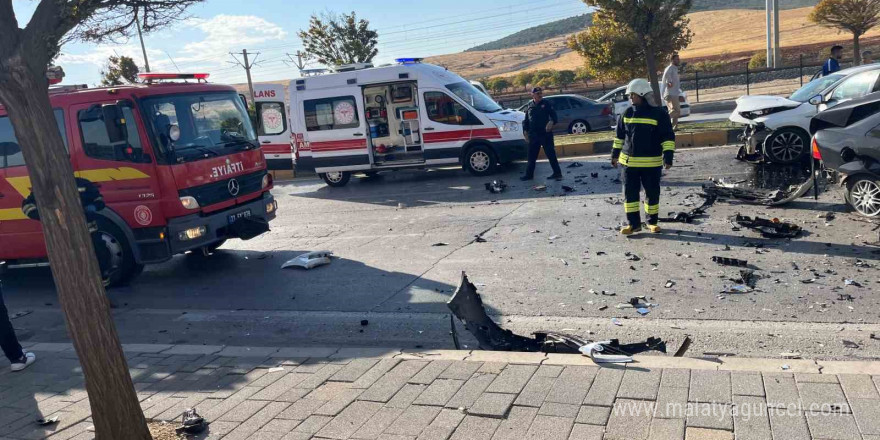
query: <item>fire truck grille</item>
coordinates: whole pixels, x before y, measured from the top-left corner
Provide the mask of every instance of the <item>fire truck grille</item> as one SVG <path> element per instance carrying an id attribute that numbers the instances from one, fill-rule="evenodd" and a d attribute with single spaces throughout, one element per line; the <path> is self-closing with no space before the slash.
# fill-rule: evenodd
<path id="1" fill-rule="evenodd" d="M 205 185 L 185 189 L 179 191 L 180 197 L 190 196 L 195 198 L 202 207 L 208 206 L 260 191 L 262 188 L 262 179 L 268 173 L 264 170 L 256 173 L 234 177 L 238 184 L 238 190 L 237 194 L 233 194 L 230 190 L 230 182 L 231 178 Z"/>

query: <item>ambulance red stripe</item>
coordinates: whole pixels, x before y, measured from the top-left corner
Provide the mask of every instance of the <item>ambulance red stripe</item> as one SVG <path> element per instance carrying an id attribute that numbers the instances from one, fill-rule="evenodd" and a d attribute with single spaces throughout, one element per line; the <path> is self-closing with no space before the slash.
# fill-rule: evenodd
<path id="1" fill-rule="evenodd" d="M 331 141 L 315 142 L 311 142 L 310 147 L 313 152 L 337 151 L 365 149 L 367 145 L 365 139 L 356 139 L 352 140 Z"/>
<path id="2" fill-rule="evenodd" d="M 432 133 L 426 133 L 424 136 L 424 142 L 429 143 L 463 141 L 474 139 L 501 139 L 500 131 L 496 128 L 483 128 L 485 129 L 463 130 L 459 130 L 446 132 Z"/>

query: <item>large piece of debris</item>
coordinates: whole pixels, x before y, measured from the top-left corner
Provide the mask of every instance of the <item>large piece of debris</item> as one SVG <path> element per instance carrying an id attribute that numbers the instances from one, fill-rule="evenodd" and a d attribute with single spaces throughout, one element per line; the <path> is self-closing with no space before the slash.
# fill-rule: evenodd
<path id="1" fill-rule="evenodd" d="M 768 192 L 749 189 L 740 187 L 735 184 L 727 183 L 713 179 L 711 182 L 703 185 L 703 190 L 706 195 L 722 199 L 735 199 L 749 203 L 771 206 L 776 206 L 788 203 L 806 194 L 813 186 L 813 179 L 809 179 L 798 185 L 791 185 L 787 191 L 780 190 L 776 190 Z"/>
<path id="2" fill-rule="evenodd" d="M 750 217 L 737 214 L 730 219 L 738 225 L 760 232 L 765 238 L 794 238 L 800 235 L 802 231 L 801 227 L 791 223 L 783 222 L 778 219 L 766 219 L 758 217 Z"/>
<path id="3" fill-rule="evenodd" d="M 678 212 L 670 212 L 667 217 L 658 219 L 662 222 L 671 222 L 692 223 L 697 218 L 706 214 L 707 209 L 716 202 L 717 196 L 710 194 L 698 194 L 704 198 L 704 202 L 699 206 L 688 211 Z"/>
<path id="4" fill-rule="evenodd" d="M 315 267 L 328 264 L 331 262 L 330 257 L 333 253 L 330 251 L 318 251 L 314 252 L 309 252 L 298 256 L 284 263 L 281 267 L 283 269 L 291 267 L 300 267 L 306 269 L 311 269 Z"/>
<path id="5" fill-rule="evenodd" d="M 486 312 L 475 285 L 468 280 L 466 273 L 462 272 L 461 281 L 453 296 L 447 304 L 452 312 L 476 338 L 480 348 L 486 350 L 561 353 L 583 353 L 591 356 L 597 362 L 626 362 L 620 358 L 613 360 L 602 360 L 603 356 L 608 353 L 628 357 L 634 354 L 652 350 L 666 352 L 666 344 L 658 338 L 649 338 L 645 343 L 621 344 L 616 340 L 595 342 L 571 334 L 547 331 L 536 331 L 533 338 L 521 336 L 502 328 L 490 318 Z"/>

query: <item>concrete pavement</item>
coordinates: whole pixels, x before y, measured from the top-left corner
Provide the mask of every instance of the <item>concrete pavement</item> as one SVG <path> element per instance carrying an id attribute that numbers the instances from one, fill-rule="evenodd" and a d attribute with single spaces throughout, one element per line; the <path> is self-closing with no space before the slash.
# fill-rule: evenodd
<path id="1" fill-rule="evenodd" d="M 635 364 L 597 366 L 584 356 L 536 353 L 327 347 L 250 347 L 195 345 L 133 344 L 124 346 L 140 402 L 148 419 L 174 421 L 186 408 L 194 407 L 212 424 L 198 439 L 254 440 L 333 439 L 546 439 L 573 440 L 846 439 L 880 439 L 880 362 L 844 362 L 799 360 L 638 356 Z M 4 439 L 93 439 L 89 406 L 76 356 L 69 344 L 41 343 L 29 347 L 38 353 L 38 362 L 20 374 L 0 369 L 0 436 Z M 59 423 L 41 428 L 33 420 L 58 416 Z"/>

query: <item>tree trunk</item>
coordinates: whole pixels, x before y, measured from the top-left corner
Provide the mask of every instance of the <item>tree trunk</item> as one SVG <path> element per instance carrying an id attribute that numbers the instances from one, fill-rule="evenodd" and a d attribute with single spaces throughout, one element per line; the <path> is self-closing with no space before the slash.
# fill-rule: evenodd
<path id="1" fill-rule="evenodd" d="M 52 273 L 69 333 L 83 369 L 97 440 L 151 440 L 150 435 L 138 401 L 100 277 L 98 266 L 73 175 L 73 170 L 55 121 L 47 91 L 47 80 L 29 69 L 25 57 L 15 54 L 0 65 L 7 80 L 0 83 L 0 101 L 5 105 L 29 171 L 32 188 L 37 200 Z"/>
<path id="2" fill-rule="evenodd" d="M 853 66 L 857 66 L 861 64 L 861 55 L 859 37 L 860 39 L 860 34 L 854 33 L 853 36 L 853 49 L 854 47 Z"/>
<path id="3" fill-rule="evenodd" d="M 648 77 L 651 84 L 654 96 L 654 100 L 651 104 L 655 106 L 660 106 L 662 103 L 662 98 L 660 91 L 657 74 L 657 66 L 655 54 L 652 49 L 643 43 L 642 48 L 645 55 L 646 65 L 648 72 Z M 642 42 L 646 41 L 645 40 L 644 36 L 638 36 Z"/>

